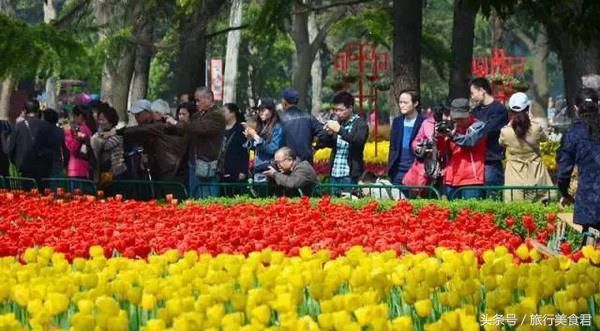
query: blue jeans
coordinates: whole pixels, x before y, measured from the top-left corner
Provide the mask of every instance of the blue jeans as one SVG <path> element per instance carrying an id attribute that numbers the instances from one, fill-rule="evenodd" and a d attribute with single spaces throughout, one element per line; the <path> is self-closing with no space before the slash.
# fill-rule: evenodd
<path id="1" fill-rule="evenodd" d="M 494 162 L 489 162 L 485 164 L 485 186 L 504 186 L 504 170 L 501 161 L 492 161 Z M 494 191 L 487 191 L 483 193 L 485 193 L 485 197 L 495 199 L 500 199 L 502 195 L 502 192 Z"/>
<path id="2" fill-rule="evenodd" d="M 197 177 L 195 174 L 195 166 L 193 162 L 188 162 L 188 191 L 190 198 L 198 198 L 219 197 L 219 190 L 218 181 L 217 177 Z"/>
<path id="3" fill-rule="evenodd" d="M 346 176 L 344 177 L 330 177 L 329 179 L 329 183 L 332 184 L 356 184 L 350 176 Z M 342 194 L 340 193 L 348 193 L 352 191 L 352 187 L 332 187 L 331 190 L 331 195 L 333 196 L 337 196 Z"/>
<path id="4" fill-rule="evenodd" d="M 455 195 L 455 193 L 460 187 L 461 186 L 456 187 L 450 186 L 445 186 L 445 192 L 448 199 L 448 200 L 459 199 L 480 199 L 482 194 L 482 190 L 472 189 L 462 190 Z"/>

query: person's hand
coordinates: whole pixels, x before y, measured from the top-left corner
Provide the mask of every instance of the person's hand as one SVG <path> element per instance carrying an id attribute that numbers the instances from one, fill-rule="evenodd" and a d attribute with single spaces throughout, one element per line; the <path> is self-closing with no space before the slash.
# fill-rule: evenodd
<path id="1" fill-rule="evenodd" d="M 84 141 L 86 137 L 87 136 L 83 133 L 78 131 L 76 134 L 75 138 L 79 141 Z"/>
<path id="2" fill-rule="evenodd" d="M 242 173 L 240 173 L 238 178 L 239 178 L 240 181 L 242 181 L 246 179 L 246 174 Z"/>
<path id="3" fill-rule="evenodd" d="M 268 170 L 264 171 L 263 174 L 264 175 L 271 178 L 274 177 L 275 173 L 277 173 L 277 170 L 270 166 L 269 166 Z"/>
<path id="4" fill-rule="evenodd" d="M 565 208 L 573 203 L 574 201 L 573 197 L 570 195 L 569 195 L 562 197 L 560 200 L 560 206 L 563 208 Z"/>
<path id="5" fill-rule="evenodd" d="M 257 135 L 256 130 L 250 127 L 246 127 L 245 131 L 244 132 L 245 137 L 249 139 L 256 139 Z"/>
<path id="6" fill-rule="evenodd" d="M 178 121 L 173 118 L 168 116 L 165 119 L 165 124 L 166 122 L 167 126 L 173 126 L 177 125 Z"/>
<path id="7" fill-rule="evenodd" d="M 326 122 L 324 129 L 328 132 L 339 133 L 341 126 L 337 121 L 330 120 Z"/>

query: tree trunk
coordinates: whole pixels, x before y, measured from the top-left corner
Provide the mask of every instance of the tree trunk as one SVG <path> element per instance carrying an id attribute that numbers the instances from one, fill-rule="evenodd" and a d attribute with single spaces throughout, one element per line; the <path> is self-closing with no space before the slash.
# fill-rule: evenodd
<path id="1" fill-rule="evenodd" d="M 421 41 L 422 23 L 422 0 L 393 0 L 393 22 L 394 26 L 393 41 L 393 61 L 394 87 L 392 91 L 395 106 L 397 106 L 399 92 L 405 89 L 411 89 L 420 90 Z"/>
<path id="2" fill-rule="evenodd" d="M 311 67 L 312 92 L 312 96 L 311 109 L 312 113 L 315 117 L 320 118 L 321 116 L 321 105 L 322 83 L 322 70 L 320 56 L 319 52 L 317 52 Z M 317 37 L 318 31 L 315 14 L 314 13 L 309 16 L 308 26 L 309 37 L 312 42 Z"/>
<path id="3" fill-rule="evenodd" d="M 294 67 L 293 82 L 294 87 L 298 90 L 300 96 L 299 107 L 304 109 L 307 104 L 307 98 L 308 86 L 311 76 L 311 68 L 317 52 L 321 48 L 330 27 L 345 15 L 347 8 L 343 6 L 334 12 L 328 13 L 327 18 L 321 27 L 316 26 L 316 32 L 314 39 L 310 38 L 309 29 L 309 15 L 310 11 L 308 7 L 305 3 L 306 1 L 295 0 L 293 8 L 293 19 L 292 38 L 294 41 L 296 51 L 295 58 L 296 66 Z"/>
<path id="4" fill-rule="evenodd" d="M 201 5 L 191 14 L 184 17 L 178 26 L 179 44 L 180 48 L 177 57 L 177 67 L 175 71 L 177 79 L 177 94 L 189 93 L 193 94 L 195 88 L 207 85 L 206 78 L 206 54 L 207 44 L 205 36 L 208 22 L 211 18 L 217 15 L 219 10 L 225 2 L 224 0 L 208 0 L 201 1 Z"/>
<path id="5" fill-rule="evenodd" d="M 10 99 L 15 85 L 15 81 L 10 77 L 6 77 L 0 81 L 0 120 L 8 120 L 10 111 Z M 0 12 L 5 15 L 10 16 L 15 16 L 15 9 L 13 4 L 11 0 L 0 0 Z"/>
<path id="6" fill-rule="evenodd" d="M 0 87 L 0 120 L 5 121 L 9 120 L 10 110 L 10 101 L 12 93 L 14 89 L 15 82 L 12 78 L 8 77 L 1 82 Z"/>
<path id="7" fill-rule="evenodd" d="M 228 33 L 226 54 L 224 78 L 224 90 L 223 103 L 236 103 L 236 87 L 238 72 L 238 59 L 241 36 L 241 30 L 235 30 Z M 243 0 L 233 0 L 230 14 L 229 27 L 235 27 L 240 26 L 242 21 L 242 14 Z"/>
<path id="8" fill-rule="evenodd" d="M 454 5 L 453 30 L 452 33 L 452 61 L 450 65 L 449 90 L 449 99 L 460 98 L 469 98 L 468 82 L 472 75 L 471 70 L 473 52 L 475 20 L 476 12 L 466 4 L 464 0 L 455 0 Z"/>
<path id="9" fill-rule="evenodd" d="M 546 30 L 542 27 L 536 34 L 536 40 L 532 39 L 522 31 L 517 29 L 513 29 L 512 33 L 524 44 L 533 56 L 534 60 L 532 65 L 533 81 L 533 85 L 530 89 L 534 97 L 532 101 L 532 115 L 536 118 L 546 118 L 546 109 L 549 95 L 547 61 L 549 50 L 548 40 Z"/>
<path id="10" fill-rule="evenodd" d="M 146 98 L 148 89 L 150 66 L 153 54 L 152 48 L 146 45 L 138 45 L 135 52 L 135 60 L 129 100 L 129 105 L 130 105 L 137 100 Z M 152 40 L 152 26 L 149 22 L 145 22 L 140 35 L 140 39 L 146 43 L 150 43 Z"/>
<path id="11" fill-rule="evenodd" d="M 46 103 L 46 107 L 51 108 L 56 110 L 58 108 L 57 99 L 58 92 L 57 87 L 57 80 L 55 76 L 50 76 L 46 81 L 45 87 Z M 57 17 L 56 0 L 46 0 L 43 5 L 44 15 L 44 22 L 49 23 Z"/>
<path id="12" fill-rule="evenodd" d="M 596 40 L 587 45 L 581 42 L 575 40 L 563 30 L 558 28 L 547 27 L 550 38 L 558 52 L 562 65 L 565 89 L 565 95 L 569 106 L 575 105 L 575 99 L 578 91 L 582 86 L 582 77 L 588 74 L 594 74 L 600 72 L 600 42 Z"/>
<path id="13" fill-rule="evenodd" d="M 492 9 L 489 20 L 491 33 L 491 48 L 493 49 L 504 48 L 504 22 L 502 19 L 494 9 Z"/>
<path id="14" fill-rule="evenodd" d="M 293 85 L 298 91 L 300 96 L 299 105 L 301 109 L 305 109 L 307 102 L 307 92 L 310 79 L 310 70 L 315 56 L 312 52 L 308 29 L 309 13 L 306 9 L 306 6 L 301 2 L 296 0 L 293 7 L 294 12 L 293 19 L 293 31 L 292 36 L 295 44 L 297 65 L 294 71 L 293 80 Z"/>

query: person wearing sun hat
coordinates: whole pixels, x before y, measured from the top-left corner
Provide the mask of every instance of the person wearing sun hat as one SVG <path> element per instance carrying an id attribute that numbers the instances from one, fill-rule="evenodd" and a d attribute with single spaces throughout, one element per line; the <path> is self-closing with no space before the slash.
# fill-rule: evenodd
<path id="1" fill-rule="evenodd" d="M 447 155 L 444 180 L 446 195 L 449 199 L 459 198 L 468 199 L 481 197 L 481 190 L 469 190 L 457 191 L 458 187 L 484 185 L 485 181 L 485 165 L 486 143 L 484 129 L 486 124 L 478 120 L 472 115 L 469 104 L 469 100 L 465 98 L 459 98 L 452 100 L 450 106 L 450 115 L 454 125 L 450 126 L 436 123 L 436 129 L 438 136 L 438 147 L 441 155 Z"/>
<path id="2" fill-rule="evenodd" d="M 548 171 L 542 160 L 540 149 L 540 143 L 548 139 L 542 127 L 537 123 L 531 120 L 529 114 L 531 107 L 531 102 L 525 93 L 519 92 L 512 95 L 508 102 L 509 118 L 509 123 L 501 129 L 499 140 L 500 145 L 506 149 L 505 186 L 553 186 L 552 181 Z M 524 192 L 521 190 L 504 191 L 504 201 L 519 200 L 525 199 L 529 200 L 544 199 L 543 195 L 536 195 L 535 192 Z"/>

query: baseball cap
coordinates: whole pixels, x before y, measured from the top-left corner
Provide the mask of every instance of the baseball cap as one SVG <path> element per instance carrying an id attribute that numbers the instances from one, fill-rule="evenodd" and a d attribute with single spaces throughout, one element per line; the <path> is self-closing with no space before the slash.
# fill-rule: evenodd
<path id="1" fill-rule="evenodd" d="M 276 106 L 275 100 L 268 98 L 265 99 L 260 99 L 258 103 L 256 108 L 258 109 L 262 109 L 266 108 L 268 109 L 275 110 Z"/>
<path id="2" fill-rule="evenodd" d="M 470 109 L 469 100 L 465 98 L 456 98 L 458 99 L 453 99 L 451 103 L 450 102 L 450 107 L 451 117 L 454 118 L 468 118 L 470 115 Z"/>
<path id="3" fill-rule="evenodd" d="M 151 111 L 159 113 L 163 115 L 167 115 L 171 114 L 170 106 L 169 105 L 165 100 L 161 99 L 156 99 L 158 100 L 153 101 L 151 105 Z"/>
<path id="4" fill-rule="evenodd" d="M 145 99 L 141 99 L 134 102 L 129 111 L 131 114 L 136 115 L 141 113 L 144 111 L 151 111 L 152 107 L 152 106 L 151 102 Z"/>
<path id="5" fill-rule="evenodd" d="M 510 109 L 514 112 L 521 112 L 529 108 L 530 104 L 528 97 L 525 93 L 521 92 L 517 92 L 510 97 L 508 104 Z"/>
<path id="6" fill-rule="evenodd" d="M 286 101 L 291 104 L 297 104 L 299 101 L 299 93 L 296 89 L 292 88 L 287 88 L 289 89 L 284 90 L 282 94 L 282 98 Z"/>

